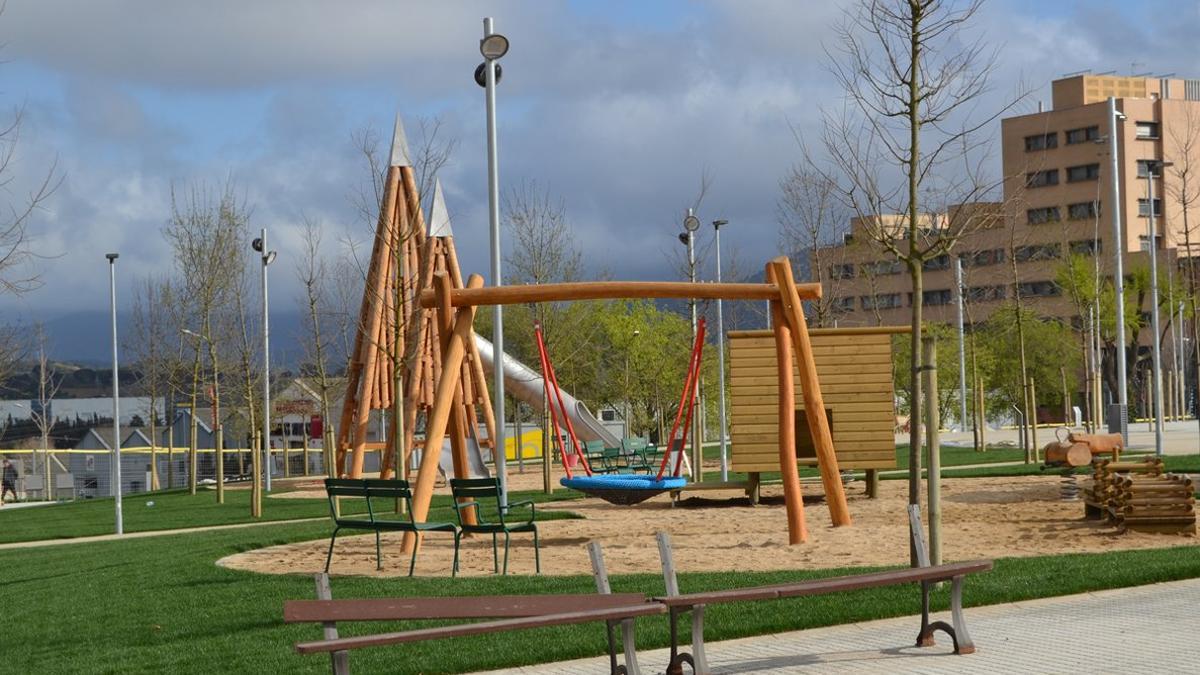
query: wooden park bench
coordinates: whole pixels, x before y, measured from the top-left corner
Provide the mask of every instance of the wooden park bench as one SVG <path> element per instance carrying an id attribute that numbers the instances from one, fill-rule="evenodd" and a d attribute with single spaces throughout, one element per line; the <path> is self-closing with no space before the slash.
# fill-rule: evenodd
<path id="1" fill-rule="evenodd" d="M 598 590 L 597 594 L 509 595 L 332 600 L 328 574 L 316 574 L 316 600 L 288 600 L 284 606 L 284 622 L 289 623 L 317 622 L 322 624 L 324 640 L 296 643 L 295 648 L 301 654 L 330 653 L 333 674 L 342 675 L 349 673 L 349 650 L 361 648 L 544 627 L 599 622 L 606 623 L 610 669 L 613 675 L 640 675 L 634 641 L 634 621 L 637 617 L 666 614 L 667 607 L 639 593 L 612 593 L 599 544 L 592 541 L 588 546 Z M 352 637 L 338 637 L 337 623 L 349 621 L 458 620 L 489 619 L 491 620 Z M 618 663 L 615 629 L 621 627 L 625 666 Z"/>
<path id="2" fill-rule="evenodd" d="M 989 560 L 930 565 L 920 523 L 919 507 L 909 506 L 909 512 L 919 567 L 782 584 L 686 594 L 680 594 L 668 534 L 659 532 L 658 542 L 668 596 L 653 599 L 668 607 L 671 642 L 670 661 L 666 673 L 682 673 L 682 664 L 688 663 L 697 675 L 709 672 L 704 649 L 703 626 L 704 607 L 712 604 L 782 599 L 913 583 L 921 584 L 922 622 L 915 645 L 922 647 L 934 645 L 934 630 L 942 630 L 952 638 L 955 654 L 970 654 L 976 650 L 967 631 L 962 609 L 962 585 L 967 574 L 991 570 L 994 564 Z M 934 585 L 944 581 L 951 581 L 951 614 L 953 626 L 941 621 L 930 622 L 930 592 Z M 681 651 L 678 630 L 679 616 L 689 612 L 692 616 L 691 654 Z"/>

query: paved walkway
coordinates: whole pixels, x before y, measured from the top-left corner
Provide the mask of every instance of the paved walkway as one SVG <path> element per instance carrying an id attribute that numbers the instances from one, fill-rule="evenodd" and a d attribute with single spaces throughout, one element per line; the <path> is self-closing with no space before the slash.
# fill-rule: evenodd
<path id="1" fill-rule="evenodd" d="M 953 656 L 948 638 L 939 631 L 937 647 L 919 649 L 912 646 L 919 624 L 919 617 L 898 618 L 707 644 L 709 661 L 714 673 L 914 673 L 931 674 L 1058 673 L 1062 674 L 1129 673 L 1181 674 L 1200 672 L 1200 641 L 1196 640 L 1195 608 L 1200 601 L 1200 579 L 1016 603 L 966 609 L 967 625 L 979 651 L 973 655 Z M 499 671 L 532 675 L 576 675 L 607 672 L 607 656 Z M 640 652 L 639 661 L 645 673 L 662 673 L 669 657 L 667 649 Z M 965 597 L 970 598 L 970 583 L 968 579 Z M 919 599 L 914 589 L 914 605 Z"/>
<path id="2" fill-rule="evenodd" d="M 87 543 L 102 541 L 123 540 L 220 530 L 321 521 L 330 519 L 326 516 L 300 519 L 260 521 L 234 524 L 175 529 L 130 532 L 120 535 L 112 534 L 19 542 L 0 544 L 0 550 L 28 548 Z"/>

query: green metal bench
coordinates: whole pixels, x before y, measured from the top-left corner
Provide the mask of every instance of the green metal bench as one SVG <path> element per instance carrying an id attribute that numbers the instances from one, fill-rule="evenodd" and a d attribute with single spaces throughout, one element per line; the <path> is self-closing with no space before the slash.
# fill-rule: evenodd
<path id="1" fill-rule="evenodd" d="M 497 535 L 504 534 L 504 560 L 503 573 L 507 575 L 510 539 L 512 533 L 532 532 L 535 554 L 535 570 L 540 575 L 540 558 L 537 528 L 535 522 L 535 506 L 531 499 L 508 503 L 507 509 L 500 507 L 500 494 L 498 480 L 494 478 L 451 479 L 450 484 L 454 499 L 454 507 L 462 534 L 492 534 L 494 571 L 500 571 L 497 549 Z M 528 506 L 528 517 L 513 521 L 508 517 L 514 509 Z M 463 517 L 466 510 L 473 509 L 477 523 L 467 524 Z M 485 520 L 484 501 L 487 507 L 496 504 L 493 512 L 489 507 L 487 515 L 495 515 L 496 520 Z M 458 557 L 456 538 L 456 562 Z"/>
<path id="2" fill-rule="evenodd" d="M 375 531 L 377 562 L 377 569 L 382 569 L 380 533 L 386 531 L 421 533 L 428 532 L 451 532 L 454 536 L 454 559 L 451 576 L 457 573 L 460 531 L 453 523 L 415 522 L 412 515 L 411 490 L 407 480 L 365 479 L 345 479 L 325 478 L 325 485 L 331 513 L 335 526 L 331 539 L 324 572 L 329 570 L 337 534 L 342 528 Z M 337 503 L 338 497 L 356 497 L 365 499 L 367 510 L 365 514 L 340 515 Z M 373 502 L 377 499 L 393 500 L 402 499 L 406 502 L 406 515 L 390 514 L 396 517 L 384 517 L 386 510 L 377 511 Z M 414 545 L 408 574 L 412 577 L 418 547 Z"/>

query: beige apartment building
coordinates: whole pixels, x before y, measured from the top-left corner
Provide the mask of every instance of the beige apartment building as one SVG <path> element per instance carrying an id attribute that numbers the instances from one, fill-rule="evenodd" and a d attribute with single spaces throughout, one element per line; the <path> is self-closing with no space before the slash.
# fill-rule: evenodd
<path id="1" fill-rule="evenodd" d="M 1001 120 L 1003 202 L 970 205 L 968 231 L 951 253 L 925 263 L 924 300 L 926 320 L 952 322 L 956 317 L 954 258 L 962 260 L 969 322 L 980 322 L 1014 296 L 1013 261 L 1016 265 L 1020 297 L 1044 316 L 1069 320 L 1077 314 L 1068 294 L 1055 283 L 1057 271 L 1070 253 L 1098 257 L 1101 273 L 1111 277 L 1113 242 L 1108 97 L 1116 97 L 1116 109 L 1125 115 L 1116 125 L 1125 271 L 1147 264 L 1147 161 L 1175 162 L 1153 179 L 1160 262 L 1167 268 L 1186 255 L 1183 208 L 1180 203 L 1181 173 L 1191 168 L 1190 191 L 1200 197 L 1200 80 L 1081 74 L 1052 82 L 1052 109 Z M 826 319 L 842 325 L 907 324 L 912 302 L 908 272 L 872 240 L 866 223 L 855 220 L 842 245 L 819 249 L 811 255 L 814 278 L 818 267 L 829 301 Z M 929 214 L 923 227 L 936 227 L 962 214 L 961 207 L 953 214 Z M 1197 239 L 1196 221 L 1200 214 L 1188 211 L 1192 238 Z"/>

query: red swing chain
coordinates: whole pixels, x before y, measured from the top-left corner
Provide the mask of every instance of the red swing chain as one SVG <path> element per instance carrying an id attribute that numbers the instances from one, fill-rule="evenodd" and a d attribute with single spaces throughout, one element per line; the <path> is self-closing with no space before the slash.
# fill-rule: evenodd
<path id="1" fill-rule="evenodd" d="M 570 465 L 567 459 L 567 450 L 559 430 L 558 416 L 561 415 L 574 451 L 587 476 L 594 475 L 582 449 L 565 405 L 553 366 L 548 355 L 540 322 L 535 322 L 535 335 L 542 367 L 544 387 L 550 407 L 550 414 L 555 437 L 555 442 L 558 447 L 564 470 L 568 479 L 572 477 Z"/>
<path id="2" fill-rule="evenodd" d="M 656 479 L 661 481 L 664 476 L 674 448 L 675 435 L 680 431 L 680 422 L 684 420 L 686 408 L 686 421 L 683 428 L 672 476 L 677 477 L 681 474 L 683 454 L 692 420 L 693 408 L 698 390 L 699 371 L 701 367 L 705 333 L 705 321 L 702 316 L 698 321 L 695 341 L 692 348 L 688 369 L 677 412 L 670 434 L 667 439 L 667 449 L 663 457 Z M 693 467 L 693 473 L 700 471 L 700 467 Z"/>

